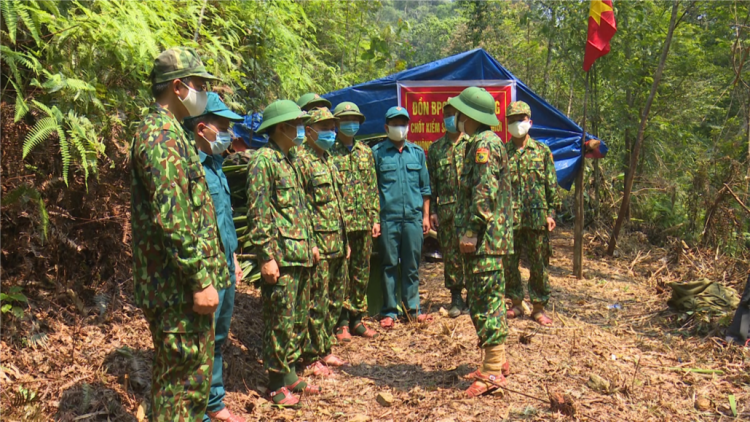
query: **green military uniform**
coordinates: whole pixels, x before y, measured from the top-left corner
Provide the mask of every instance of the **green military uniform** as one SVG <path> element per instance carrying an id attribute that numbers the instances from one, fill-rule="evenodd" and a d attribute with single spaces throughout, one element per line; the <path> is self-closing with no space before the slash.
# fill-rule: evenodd
<path id="1" fill-rule="evenodd" d="M 155 352 L 152 372 L 151 421 L 194 421 L 204 417 L 212 375 L 214 347 L 213 315 L 201 315 L 193 311 L 193 293 L 212 285 L 218 290 L 228 287 L 230 279 L 205 174 L 196 147 L 188 139 L 180 123 L 169 110 L 155 104 L 138 126 L 130 151 L 131 173 L 131 215 L 134 291 L 136 304 L 143 310 L 153 338 Z M 151 83 L 160 83 L 191 76 L 214 79 L 205 69 L 193 49 L 177 47 L 167 50 L 156 57 Z"/>
<path id="2" fill-rule="evenodd" d="M 459 249 L 459 241 L 455 227 L 455 218 L 457 211 L 457 196 L 459 189 L 459 179 L 462 171 L 466 146 L 468 137 L 462 133 L 455 144 L 447 134 L 431 145 L 427 157 L 427 164 L 429 172 L 432 196 L 430 212 L 437 216 L 439 224 L 437 232 L 444 263 L 444 277 L 445 287 L 451 290 L 460 292 L 465 286 L 464 258 Z"/>
<path id="3" fill-rule="evenodd" d="M 307 206 L 313 221 L 313 231 L 320 255 L 320 261 L 314 268 L 310 286 L 310 309 L 308 319 L 308 339 L 303 348 L 303 358 L 307 364 L 331 353 L 331 337 L 335 324 L 341 313 L 347 290 L 347 273 L 346 250 L 347 246 L 341 190 L 342 184 L 339 174 L 328 152 L 324 152 L 322 157 L 308 142 L 299 148 L 299 159 L 303 185 L 306 194 Z M 318 108 L 311 111 L 307 122 L 308 126 L 321 121 L 334 119 L 333 114 L 326 108 Z"/>
<path id="4" fill-rule="evenodd" d="M 483 124 L 467 143 L 458 201 L 456 225 L 459 238 L 477 238 L 476 251 L 467 256 L 468 296 L 471 318 L 477 331 L 480 347 L 486 348 L 503 344 L 508 332 L 507 322 L 505 317 L 503 268 L 502 257 L 511 251 L 513 246 L 512 229 L 512 203 L 510 179 L 506 150 L 500 139 L 489 127 L 498 124 L 494 112 L 494 101 L 491 95 L 481 88 L 471 87 L 449 101 L 459 112 Z M 477 104 L 487 110 L 482 112 L 476 111 Z M 490 115 L 494 120 L 483 116 Z"/>
<path id="5" fill-rule="evenodd" d="M 518 267 L 523 246 L 525 246 L 530 265 L 529 294 L 532 303 L 546 305 L 549 299 L 550 291 L 546 262 L 549 248 L 547 217 L 555 218 L 555 210 L 559 205 L 557 190 L 557 180 L 553 158 L 550 149 L 544 144 L 529 137 L 524 148 L 519 148 L 510 140 L 506 145 L 508 154 L 514 199 L 514 252 L 504 257 L 505 275 L 507 284 L 506 293 L 516 304 L 524 299 L 524 288 Z M 531 112 L 529 106 L 522 102 L 515 102 L 509 106 L 506 116 L 524 114 L 530 116 Z"/>
<path id="6" fill-rule="evenodd" d="M 370 272 L 370 260 L 373 246 L 372 227 L 379 222 L 380 203 L 374 162 L 371 147 L 354 139 L 351 149 L 338 138 L 331 150 L 331 154 L 342 181 L 343 206 L 345 213 L 345 224 L 351 252 L 348 268 L 349 287 L 345 307 L 349 312 L 347 322 L 357 323 L 368 310 L 367 295 Z M 365 119 L 354 103 L 341 103 L 335 110 L 335 116 L 355 115 Z"/>
<path id="7" fill-rule="evenodd" d="M 263 302 L 264 335 L 263 354 L 264 367 L 269 371 L 269 386 L 273 391 L 296 381 L 295 362 L 301 357 L 301 346 L 307 334 L 307 316 L 309 308 L 309 286 L 310 270 L 313 265 L 313 250 L 315 246 L 310 215 L 307 208 L 298 159 L 294 147 L 286 155 L 272 139 L 254 154 L 248 168 L 247 191 L 248 204 L 247 225 L 251 246 L 258 257 L 259 265 L 275 259 L 279 267 L 280 277 L 275 285 L 262 282 L 261 291 Z M 290 100 L 280 100 L 269 105 L 264 112 L 264 121 L 258 131 L 262 133 L 270 126 L 298 118 L 303 112 Z"/>

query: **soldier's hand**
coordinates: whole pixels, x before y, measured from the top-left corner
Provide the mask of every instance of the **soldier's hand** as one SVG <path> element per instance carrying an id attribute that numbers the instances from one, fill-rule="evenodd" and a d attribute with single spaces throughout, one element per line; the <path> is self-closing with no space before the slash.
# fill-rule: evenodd
<path id="1" fill-rule="evenodd" d="M 547 217 L 547 223 L 548 229 L 550 232 L 554 230 L 556 226 L 556 223 L 554 219 L 550 217 Z"/>
<path id="2" fill-rule="evenodd" d="M 219 298 L 217 290 L 215 289 L 213 285 L 209 285 L 209 286 L 199 291 L 193 292 L 193 311 L 199 314 L 205 315 L 214 313 L 218 306 L 219 302 Z"/>
<path id="3" fill-rule="evenodd" d="M 462 236 L 459 243 L 459 248 L 462 253 L 473 253 L 476 251 L 477 239 L 476 237 L 468 238 L 470 237 Z"/>
<path id="4" fill-rule="evenodd" d="M 430 218 L 428 217 L 424 217 L 423 220 L 422 226 L 423 228 L 423 235 L 427 235 L 429 233 L 430 229 Z"/>
<path id="5" fill-rule="evenodd" d="M 437 215 L 434 214 L 430 216 L 430 220 L 431 226 L 433 230 L 437 231 L 439 226 L 439 223 Z"/>
<path id="6" fill-rule="evenodd" d="M 381 234 L 381 226 L 379 223 L 375 223 L 372 230 L 372 236 L 375 238 L 379 237 Z"/>
<path id="7" fill-rule="evenodd" d="M 280 276 L 280 273 L 278 265 L 275 259 L 271 259 L 271 260 L 264 263 L 261 268 L 261 275 L 264 281 L 268 284 L 276 284 Z"/>
<path id="8" fill-rule="evenodd" d="M 315 264 L 318 264 L 320 261 L 320 256 L 319 249 L 316 247 L 315 246 L 312 250 L 313 256 L 313 260 Z"/>
<path id="9" fill-rule="evenodd" d="M 350 259 L 351 253 L 351 249 L 349 245 L 347 245 L 347 250 L 346 259 Z"/>
<path id="10" fill-rule="evenodd" d="M 234 257 L 235 271 L 236 280 L 239 281 L 243 279 L 244 275 L 235 253 Z"/>

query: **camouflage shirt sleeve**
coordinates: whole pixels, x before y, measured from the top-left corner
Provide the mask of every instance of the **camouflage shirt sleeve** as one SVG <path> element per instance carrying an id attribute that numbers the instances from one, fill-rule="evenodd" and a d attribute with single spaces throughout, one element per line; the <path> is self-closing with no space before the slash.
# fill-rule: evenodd
<path id="1" fill-rule="evenodd" d="M 367 150 L 369 163 L 368 170 L 365 182 L 366 184 L 366 193 L 367 203 L 372 205 L 370 209 L 370 227 L 380 223 L 380 204 L 375 162 L 374 157 L 374 153 L 368 148 Z"/>
<path id="2" fill-rule="evenodd" d="M 195 221 L 193 211 L 196 199 L 200 202 L 199 184 L 203 183 L 202 189 L 206 189 L 204 172 L 197 154 L 173 129 L 160 129 L 152 132 L 147 142 L 140 144 L 135 153 L 140 165 L 139 176 L 146 190 L 153 210 L 154 226 L 160 228 L 164 244 L 175 264 L 193 291 L 199 291 L 212 284 L 212 280 L 203 264 L 206 258 L 201 240 L 200 234 L 210 231 L 212 227 L 202 227 L 213 221 Z M 202 204 L 202 206 L 211 206 L 211 204 Z"/>
<path id="3" fill-rule="evenodd" d="M 554 218 L 556 215 L 556 211 L 560 206 L 560 201 L 558 193 L 558 185 L 553 155 L 548 147 L 546 147 L 545 167 L 546 167 L 546 200 L 548 208 L 548 216 Z"/>
<path id="4" fill-rule="evenodd" d="M 431 201 L 430 214 L 433 215 L 437 215 L 437 194 L 438 190 L 436 173 L 438 164 L 436 161 L 436 157 L 438 154 L 434 153 L 428 153 L 427 158 L 427 166 L 430 182 L 431 198 L 430 196 Z M 434 142 L 430 149 L 431 151 L 435 151 L 435 145 Z"/>
<path id="5" fill-rule="evenodd" d="M 468 237 L 476 237 L 479 232 L 484 229 L 492 217 L 494 205 L 501 190 L 500 181 L 498 176 L 504 172 L 507 173 L 507 157 L 503 146 L 490 142 L 485 139 L 479 139 L 477 147 L 477 157 L 466 157 L 466 159 L 475 160 L 477 173 L 474 179 L 477 182 L 471 194 L 471 200 L 465 229 L 473 235 Z M 485 163 L 481 163 L 478 155 L 481 150 L 488 155 Z M 508 186 L 507 191 L 511 191 Z"/>
<path id="6" fill-rule="evenodd" d="M 256 155 L 254 160 L 250 162 L 248 169 L 247 192 L 248 203 L 247 220 L 247 225 L 251 242 L 261 263 L 279 258 L 275 240 L 278 234 L 273 217 L 274 171 L 273 166 L 266 157 Z"/>

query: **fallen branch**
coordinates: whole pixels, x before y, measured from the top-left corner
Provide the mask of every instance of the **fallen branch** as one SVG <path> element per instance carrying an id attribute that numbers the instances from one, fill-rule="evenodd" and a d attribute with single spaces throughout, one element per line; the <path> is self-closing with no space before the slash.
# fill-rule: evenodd
<path id="1" fill-rule="evenodd" d="M 728 191 L 734 198 L 743 209 L 749 214 L 750 214 L 750 208 L 748 208 L 732 190 L 725 182 L 724 186 Z"/>
<path id="2" fill-rule="evenodd" d="M 723 375 L 725 371 L 719 370 L 704 369 L 696 368 L 688 368 L 673 367 L 669 367 L 664 369 L 675 371 L 688 372 L 703 374 L 714 374 Z"/>

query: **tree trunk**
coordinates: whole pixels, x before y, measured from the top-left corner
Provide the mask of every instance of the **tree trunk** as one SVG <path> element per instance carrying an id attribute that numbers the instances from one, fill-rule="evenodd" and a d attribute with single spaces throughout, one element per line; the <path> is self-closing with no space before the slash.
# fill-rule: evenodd
<path id="1" fill-rule="evenodd" d="M 556 14 L 554 6 L 550 6 L 551 14 L 552 29 L 550 31 L 548 42 L 546 62 L 544 70 L 543 83 L 541 93 L 541 98 L 546 98 L 547 89 L 549 82 L 549 69 L 551 61 L 551 51 L 553 47 L 553 39 L 556 33 Z"/>
<path id="2" fill-rule="evenodd" d="M 675 0 L 672 5 L 672 9 L 668 32 L 664 44 L 659 63 L 653 78 L 653 82 L 650 93 L 643 110 L 637 136 L 630 159 L 629 170 L 625 182 L 625 187 L 617 220 L 611 236 L 607 251 L 608 255 L 613 255 L 617 242 L 617 238 L 622 227 L 629 204 L 641 146 L 643 141 L 645 129 L 647 122 L 649 113 L 655 97 L 662 75 L 665 65 L 674 31 L 677 21 L 677 17 L 679 6 L 679 1 Z"/>

